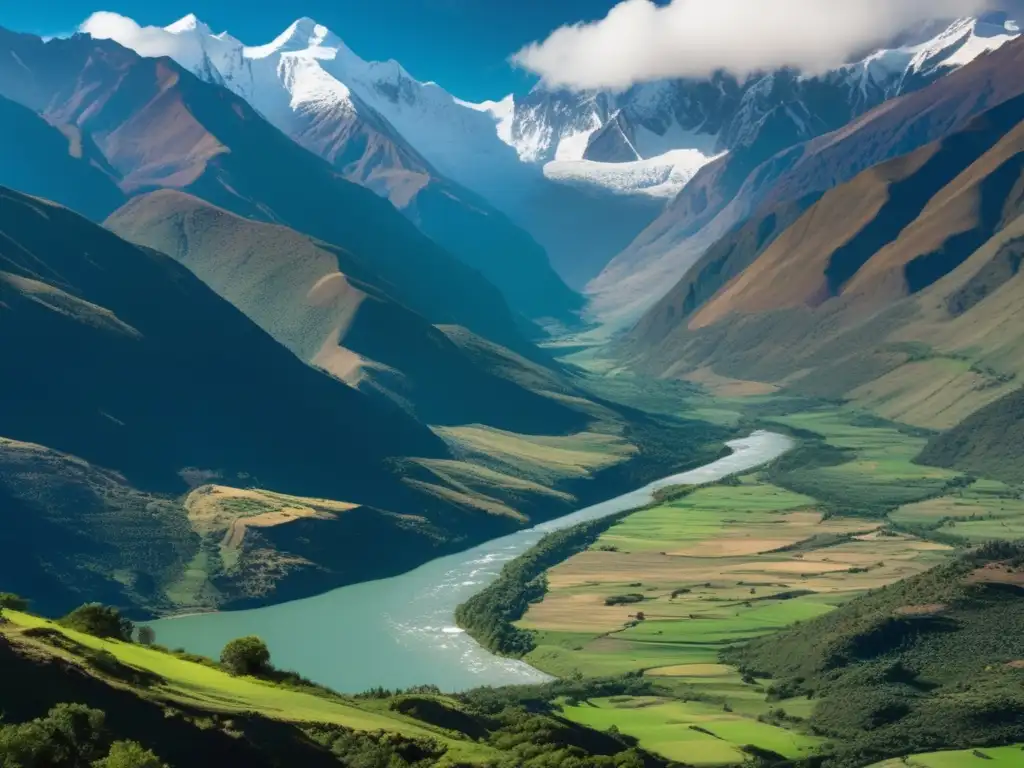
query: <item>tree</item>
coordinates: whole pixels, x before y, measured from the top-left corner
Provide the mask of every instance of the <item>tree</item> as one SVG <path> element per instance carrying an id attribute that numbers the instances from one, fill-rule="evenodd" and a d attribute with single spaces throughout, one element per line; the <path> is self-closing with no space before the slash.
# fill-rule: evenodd
<path id="1" fill-rule="evenodd" d="M 96 603 L 91 603 L 79 607 L 60 620 L 60 624 L 74 630 L 102 638 L 108 638 L 131 642 L 134 631 L 134 624 L 122 616 L 118 609 Z"/>
<path id="2" fill-rule="evenodd" d="M 221 654 L 220 661 L 232 674 L 241 675 L 257 675 L 270 669 L 270 652 L 266 645 L 258 636 L 247 636 L 230 641 L 224 648 Z"/>
<path id="3" fill-rule="evenodd" d="M 104 723 L 104 712 L 79 704 L 59 704 L 51 709 L 45 717 L 24 723 L 0 727 L 0 766 L 20 766 L 26 768 L 50 768 L 87 765 L 104 754 L 99 747 L 103 741 Z"/>
<path id="4" fill-rule="evenodd" d="M 29 604 L 27 600 L 16 594 L 4 592 L 0 592 L 0 609 L 7 609 L 22 612 L 27 610 Z"/>
<path id="5" fill-rule="evenodd" d="M 149 626 L 140 626 L 137 631 L 137 642 L 142 645 L 149 646 L 153 645 L 156 641 L 156 634 L 154 629 Z"/>
<path id="6" fill-rule="evenodd" d="M 93 763 L 93 768 L 168 768 L 152 751 L 133 741 L 118 741 L 113 743 L 106 757 Z"/>

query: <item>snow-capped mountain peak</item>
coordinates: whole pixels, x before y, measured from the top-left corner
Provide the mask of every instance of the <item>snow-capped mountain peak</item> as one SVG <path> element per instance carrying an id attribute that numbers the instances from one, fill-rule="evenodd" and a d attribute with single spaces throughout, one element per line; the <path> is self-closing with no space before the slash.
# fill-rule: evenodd
<path id="1" fill-rule="evenodd" d="M 246 57 L 251 58 L 264 58 L 278 54 L 322 48 L 335 48 L 343 47 L 342 41 L 325 26 L 308 17 L 302 17 L 294 22 L 271 42 L 265 45 L 246 48 Z"/>
<path id="2" fill-rule="evenodd" d="M 362 59 L 325 26 L 310 18 L 299 18 L 270 43 L 248 47 L 226 33 L 216 35 L 192 14 L 165 28 L 146 28 L 139 34 L 113 39 L 145 56 L 166 55 L 205 80 L 225 86 L 247 100 L 272 123 L 293 137 L 308 128 L 315 115 L 362 115 L 374 125 L 388 125 L 388 131 L 400 136 L 443 175 L 491 199 L 509 188 L 509 178 L 540 177 L 539 170 L 520 164 L 515 152 L 499 135 L 494 116 L 458 100 L 437 84 L 417 81 L 395 60 L 372 62 Z M 108 25 L 116 30 L 130 30 L 134 25 Z"/>
<path id="3" fill-rule="evenodd" d="M 206 34 L 212 34 L 212 30 L 197 18 L 195 14 L 190 13 L 173 23 L 164 28 L 164 30 L 173 34 L 180 34 L 195 31 L 199 31 Z"/>

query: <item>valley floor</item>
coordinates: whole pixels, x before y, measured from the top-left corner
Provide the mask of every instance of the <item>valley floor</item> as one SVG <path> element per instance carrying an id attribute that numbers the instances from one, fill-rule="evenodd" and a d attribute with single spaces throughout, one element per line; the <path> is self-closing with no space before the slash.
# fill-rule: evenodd
<path id="1" fill-rule="evenodd" d="M 792 434 L 800 442 L 796 449 L 768 467 L 641 509 L 610 527 L 589 548 L 547 571 L 545 597 L 531 606 L 516 626 L 535 632 L 536 646 L 525 658 L 535 667 L 562 678 L 639 674 L 660 684 L 661 696 L 618 697 L 565 703 L 564 716 L 601 729 L 614 725 L 655 753 L 697 765 L 732 765 L 743 761 L 747 745 L 795 759 L 822 743 L 807 728 L 814 701 L 790 698 L 781 704 L 769 703 L 769 681 L 755 679 L 719 662 L 719 654 L 732 645 L 816 618 L 871 590 L 923 572 L 949 559 L 959 547 L 996 539 L 1015 539 L 1024 531 L 1024 503 L 1018 490 L 1006 484 L 914 463 L 929 434 L 839 406 L 761 395 L 734 399 L 689 400 L 700 416 L 723 424 L 756 426 Z M 946 766 L 941 757 L 920 757 L 912 765 Z"/>

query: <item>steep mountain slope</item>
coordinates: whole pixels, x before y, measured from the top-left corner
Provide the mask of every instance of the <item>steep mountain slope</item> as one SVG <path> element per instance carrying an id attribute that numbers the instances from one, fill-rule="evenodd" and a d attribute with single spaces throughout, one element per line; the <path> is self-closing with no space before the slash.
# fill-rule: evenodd
<path id="1" fill-rule="evenodd" d="M 325 370 L 371 394 L 381 392 L 409 408 L 424 422 L 442 425 L 479 423 L 520 432 L 566 433 L 584 428 L 587 417 L 500 376 L 490 375 L 440 331 L 419 316 L 347 274 L 352 266 L 350 254 L 285 228 L 244 219 L 178 191 L 166 190 L 137 197 L 110 217 L 105 225 L 124 238 L 170 254 L 302 359 Z"/>
<path id="2" fill-rule="evenodd" d="M 520 528 L 714 455 L 725 430 L 652 417 L 590 397 L 564 376 L 458 327 L 440 329 L 339 271 L 338 251 L 281 227 L 247 221 L 176 192 L 162 191 L 138 200 L 167 212 L 191 212 L 180 219 L 215 248 L 232 239 L 224 254 L 206 253 L 210 282 L 228 277 L 236 299 L 293 349 L 323 353 L 313 360 L 336 374 L 352 359 L 375 367 L 365 394 L 305 364 L 174 260 L 159 252 L 129 244 L 64 208 L 6 190 L 0 197 L 0 323 L 5 353 L 0 368 L 0 540 L 7 555 L 0 567 L 4 587 L 23 591 L 51 614 L 95 598 L 138 611 L 157 612 L 259 604 L 314 594 L 342 584 L 395 574 L 445 552 Z M 373 363 L 338 345 L 338 340 L 385 358 Z M 422 414 L 451 425 L 431 431 L 410 414 Z"/>
<path id="3" fill-rule="evenodd" d="M 118 187 L 116 177 L 90 139 L 73 126 L 53 127 L 36 113 L 10 100 L 0 97 L 0 184 L 42 197 L 57 200 L 94 219 L 100 219 L 124 202 L 125 197 Z"/>
<path id="4" fill-rule="evenodd" d="M 1001 18 L 958 23 L 938 37 L 918 46 L 881 53 L 821 78 L 802 79 L 791 73 L 775 73 L 754 83 L 744 92 L 731 128 L 729 154 L 704 166 L 658 218 L 589 285 L 595 315 L 619 326 L 631 324 L 665 292 L 658 286 L 677 282 L 710 247 L 763 207 L 792 202 L 813 192 L 819 193 L 882 160 L 910 151 L 965 123 L 972 115 L 1020 91 L 1010 74 L 1020 45 L 1005 45 L 1012 36 Z M 980 57 L 972 66 L 962 67 L 994 46 L 1000 50 Z"/>
<path id="5" fill-rule="evenodd" d="M 1001 216 L 1021 169 L 1013 159 L 1021 148 L 1024 97 L 1017 97 L 979 116 L 962 131 L 915 152 L 877 166 L 829 192 L 781 235 L 753 264 L 702 307 L 690 321 L 690 328 L 704 327 L 733 312 L 750 313 L 800 306 L 817 306 L 836 296 L 850 296 L 850 301 L 883 306 L 907 292 L 915 294 L 955 267 L 1007 221 Z M 886 281 L 884 273 L 902 269 L 905 285 Z M 979 181 L 983 176 L 989 182 L 982 189 Z M 957 179 L 969 167 L 970 174 Z M 985 154 L 985 162 L 974 165 Z"/>
<path id="6" fill-rule="evenodd" d="M 534 240 L 481 197 L 443 177 L 413 144 L 394 128 L 380 110 L 389 105 L 388 94 L 397 99 L 405 81 L 413 82 L 400 67 L 364 63 L 327 29 L 309 19 L 299 19 L 270 44 L 248 48 L 227 34 L 214 35 L 210 28 L 191 15 L 162 30 L 151 29 L 144 46 L 124 37 L 121 42 L 135 44 L 145 55 L 167 55 L 203 79 L 224 86 L 245 99 L 272 124 L 306 148 L 330 162 L 346 178 L 374 190 L 404 212 L 426 234 L 495 283 L 515 309 L 533 318 L 551 317 L 570 323 L 582 303 L 582 298 L 568 290 L 548 264 L 545 252 Z M 403 98 L 423 100 L 417 93 L 403 93 Z"/>
<path id="7" fill-rule="evenodd" d="M 1024 339 L 1018 331 L 1024 285 L 1018 277 L 1019 240 L 1024 232 L 1024 96 L 1016 96 L 982 113 L 961 130 L 905 156 L 878 165 L 826 193 L 743 269 L 721 276 L 722 288 L 686 316 L 673 305 L 660 306 L 661 316 L 637 326 L 632 346 L 656 371 L 679 374 L 707 365 L 726 375 L 779 383 L 808 394 L 849 398 L 888 417 L 930 427 L 949 427 L 1016 386 L 1016 377 L 1024 372 Z"/>
<path id="8" fill-rule="evenodd" d="M 131 193 L 159 187 L 180 188 L 241 215 L 284 223 L 345 249 L 359 268 L 350 272 L 435 322 L 457 323 L 528 354 L 534 354 L 498 291 L 480 275 L 426 238 L 385 200 L 345 180 L 324 161 L 301 148 L 263 120 L 246 102 L 217 86 L 204 83 L 166 59 L 144 59 L 110 41 L 96 41 L 84 36 L 44 42 L 33 36 L 0 32 L 0 83 L 0 93 L 42 114 L 53 123 L 73 125 L 89 136 L 121 178 L 121 188 Z"/>
<path id="9" fill-rule="evenodd" d="M 674 331 L 717 293 L 723 286 L 754 263 L 763 251 L 773 244 L 776 238 L 788 229 L 804 211 L 819 199 L 820 194 L 812 193 L 798 200 L 773 206 L 754 216 L 711 246 L 678 283 L 642 317 L 630 334 L 633 339 L 642 339 L 644 344 L 655 344 Z"/>
<path id="10" fill-rule="evenodd" d="M 32 592 L 67 607 L 68 595 L 48 593 L 44 586 L 55 581 L 86 594 L 160 606 L 168 600 L 160 591 L 170 572 L 195 554 L 199 543 L 176 496 L 188 489 L 193 477 L 242 485 L 253 480 L 285 493 L 420 510 L 431 506 L 405 485 L 391 458 L 405 456 L 446 458 L 448 450 L 436 436 L 397 408 L 378 403 L 301 362 L 169 257 L 130 245 L 63 208 L 5 190 L 0 197 L 0 303 L 5 354 L 0 364 L 2 460 L 3 532 L 10 554 L 3 567 L 5 582 L 33 585 Z M 63 557 L 53 560 L 51 546 L 61 549 Z M 29 540 L 39 545 L 28 549 L 17 543 Z M 359 526 L 355 517 L 338 527 Z"/>

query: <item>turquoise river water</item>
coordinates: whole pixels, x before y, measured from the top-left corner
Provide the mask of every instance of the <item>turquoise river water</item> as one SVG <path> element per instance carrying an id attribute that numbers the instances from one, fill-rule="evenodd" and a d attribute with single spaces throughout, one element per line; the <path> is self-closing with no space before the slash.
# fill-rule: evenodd
<path id="1" fill-rule="evenodd" d="M 252 610 L 202 614 L 154 621 L 158 642 L 216 658 L 227 641 L 243 635 L 258 635 L 268 643 L 275 664 L 343 692 L 359 692 L 373 687 L 404 688 L 419 684 L 433 684 L 449 692 L 485 685 L 519 684 L 547 680 L 547 676 L 523 662 L 494 656 L 454 625 L 454 608 L 494 579 L 504 563 L 523 553 L 549 532 L 646 504 L 656 489 L 671 485 L 708 483 L 771 461 L 792 447 L 789 437 L 761 431 L 729 444 L 734 453 L 711 464 L 660 480 L 644 487 L 568 515 L 425 564 L 397 577 L 347 586 L 310 598 Z"/>

